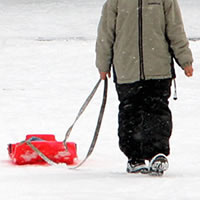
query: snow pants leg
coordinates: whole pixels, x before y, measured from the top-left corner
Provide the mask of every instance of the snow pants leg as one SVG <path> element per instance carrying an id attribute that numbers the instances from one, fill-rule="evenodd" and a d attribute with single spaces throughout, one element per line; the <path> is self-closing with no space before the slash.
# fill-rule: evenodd
<path id="1" fill-rule="evenodd" d="M 135 83 L 127 84 L 116 84 L 116 88 L 118 96 L 120 102 L 119 107 L 119 114 L 118 118 L 119 128 L 118 127 L 119 144 L 120 148 L 125 155 L 130 159 L 150 159 L 157 154 L 160 153 L 167 155 L 170 153 L 169 140 L 172 130 L 172 119 L 171 112 L 168 106 L 168 100 L 171 94 L 171 79 L 153 80 L 140 81 Z"/>

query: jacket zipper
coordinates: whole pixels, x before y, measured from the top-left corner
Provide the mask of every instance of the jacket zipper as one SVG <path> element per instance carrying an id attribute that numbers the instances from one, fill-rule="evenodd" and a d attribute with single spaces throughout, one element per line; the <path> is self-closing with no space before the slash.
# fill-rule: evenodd
<path id="1" fill-rule="evenodd" d="M 144 67 L 143 52 L 143 26 L 142 11 L 142 4 L 143 4 L 142 0 L 138 0 L 138 22 L 139 38 L 138 40 L 139 44 L 139 50 L 140 66 L 140 80 L 145 80 Z"/>

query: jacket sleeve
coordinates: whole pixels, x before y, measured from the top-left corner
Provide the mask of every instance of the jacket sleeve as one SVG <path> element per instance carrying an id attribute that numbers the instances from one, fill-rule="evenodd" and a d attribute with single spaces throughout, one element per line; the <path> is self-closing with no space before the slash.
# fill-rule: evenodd
<path id="1" fill-rule="evenodd" d="M 180 9 L 177 0 L 165 0 L 164 7 L 165 11 L 166 23 L 166 33 L 169 40 L 170 46 L 172 50 L 176 61 L 183 69 L 187 66 L 191 66 L 193 61 L 192 53 L 189 47 L 189 43 L 185 33 L 184 27 L 183 23 Z"/>
<path id="2" fill-rule="evenodd" d="M 98 27 L 98 32 L 96 44 L 96 65 L 100 72 L 107 72 L 109 71 L 112 64 L 113 56 L 113 47 L 115 39 L 116 15 L 117 17 L 117 0 L 107 0 L 103 7 L 102 14 Z"/>

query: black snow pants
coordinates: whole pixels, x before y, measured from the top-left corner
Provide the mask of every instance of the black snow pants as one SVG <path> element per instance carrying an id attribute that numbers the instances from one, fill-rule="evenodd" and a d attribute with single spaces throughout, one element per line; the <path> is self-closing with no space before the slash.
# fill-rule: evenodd
<path id="1" fill-rule="evenodd" d="M 119 144 L 121 151 L 130 159 L 145 159 L 149 160 L 158 153 L 162 153 L 168 156 L 170 151 L 169 143 L 169 139 L 171 135 L 172 129 L 172 119 L 171 112 L 168 106 L 168 99 L 171 94 L 171 79 L 160 79 L 158 80 L 151 80 L 141 81 L 129 84 L 116 84 L 116 88 L 118 96 L 120 102 L 119 107 L 119 114 L 118 118 L 119 128 L 118 127 Z"/>

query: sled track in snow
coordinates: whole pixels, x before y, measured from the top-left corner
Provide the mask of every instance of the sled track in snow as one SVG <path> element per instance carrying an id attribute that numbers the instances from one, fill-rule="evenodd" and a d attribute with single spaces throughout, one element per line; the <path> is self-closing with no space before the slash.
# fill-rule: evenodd
<path id="1" fill-rule="evenodd" d="M 78 36 L 75 36 L 71 37 L 0 37 L 0 42 L 3 43 L 7 43 L 9 41 L 30 41 L 47 42 L 65 42 L 74 41 L 81 42 L 94 41 L 97 39 L 94 37 L 95 38 L 91 37 L 84 37 Z"/>
<path id="2" fill-rule="evenodd" d="M 42 41 L 40 42 L 45 41 L 45 42 L 47 41 L 51 42 L 52 41 L 88 41 L 95 40 L 95 38 L 90 38 L 78 36 L 76 37 L 40 37 L 36 38 L 36 41 Z"/>
<path id="3" fill-rule="evenodd" d="M 200 37 L 195 37 L 197 38 L 187 38 L 191 41 L 200 41 Z"/>

